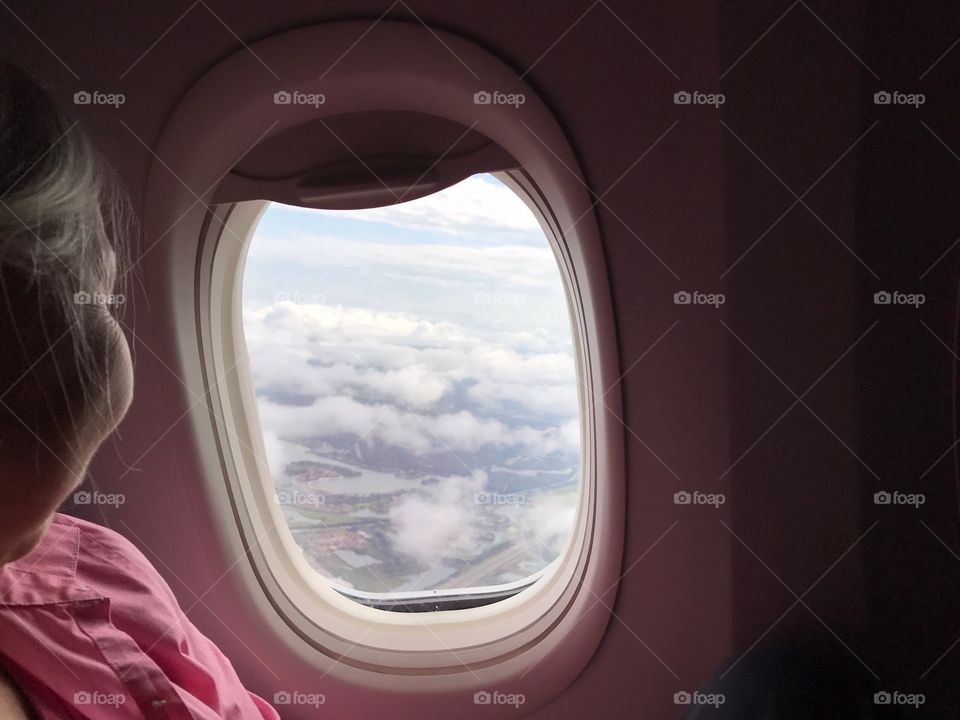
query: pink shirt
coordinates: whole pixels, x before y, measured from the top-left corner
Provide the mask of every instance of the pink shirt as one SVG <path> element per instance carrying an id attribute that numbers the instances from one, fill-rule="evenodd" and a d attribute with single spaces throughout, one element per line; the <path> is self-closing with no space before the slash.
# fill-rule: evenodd
<path id="1" fill-rule="evenodd" d="M 279 720 L 278 713 L 263 700 L 245 690 L 226 656 L 187 619 L 166 583 L 139 550 L 117 533 L 90 523 L 58 514 L 40 544 L 25 557 L 0 569 L 0 663 L 25 694 L 43 720 L 89 720 L 135 718 L 166 720 Z"/>

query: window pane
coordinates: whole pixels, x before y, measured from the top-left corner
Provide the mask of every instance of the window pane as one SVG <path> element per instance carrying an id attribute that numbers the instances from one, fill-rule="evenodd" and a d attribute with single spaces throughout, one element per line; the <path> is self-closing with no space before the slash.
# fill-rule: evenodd
<path id="1" fill-rule="evenodd" d="M 357 211 L 321 211 L 271 204 L 256 229 L 244 270 L 243 321 L 269 466 L 288 527 L 310 565 L 337 587 L 375 593 L 493 586 L 529 578 L 558 557 L 570 538 L 580 491 L 580 426 L 574 349 L 565 293 L 553 251 L 533 215 L 516 194 L 491 175 L 477 175 L 432 196 L 388 207 Z"/>

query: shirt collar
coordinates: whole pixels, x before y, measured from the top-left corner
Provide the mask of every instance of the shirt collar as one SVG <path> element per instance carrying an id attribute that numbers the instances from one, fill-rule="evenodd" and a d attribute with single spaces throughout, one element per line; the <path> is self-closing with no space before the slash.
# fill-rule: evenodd
<path id="1" fill-rule="evenodd" d="M 78 583 L 76 579 L 81 543 L 80 528 L 66 516 L 57 514 L 38 545 L 25 556 L 0 568 L 0 610 L 27 605 L 41 605 L 97 599 L 101 597 L 91 589 Z"/>

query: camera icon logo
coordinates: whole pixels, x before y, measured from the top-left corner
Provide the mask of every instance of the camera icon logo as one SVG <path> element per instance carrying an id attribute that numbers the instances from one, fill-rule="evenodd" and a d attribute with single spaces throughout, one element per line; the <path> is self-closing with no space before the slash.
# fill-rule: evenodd
<path id="1" fill-rule="evenodd" d="M 879 291 L 874 294 L 874 303 L 878 305 L 886 305 L 891 304 L 892 300 L 892 296 L 890 292 L 886 291 Z"/>
<path id="2" fill-rule="evenodd" d="M 874 94 L 874 103 L 877 105 L 888 105 L 892 103 L 892 96 L 890 92 L 886 91 L 879 91 Z"/>
<path id="3" fill-rule="evenodd" d="M 273 703 L 279 705 L 287 705 L 291 704 L 292 700 L 291 694 L 286 691 L 279 691 L 274 694 Z"/>
<path id="4" fill-rule="evenodd" d="M 89 705 L 91 702 L 91 696 L 89 692 L 83 691 L 79 691 L 74 693 L 73 700 L 74 704 L 79 705 Z"/>
<path id="5" fill-rule="evenodd" d="M 874 494 L 874 503 L 878 505 L 888 505 L 892 503 L 892 496 L 890 492 L 884 491 L 879 491 Z"/>
<path id="6" fill-rule="evenodd" d="M 692 95 L 687 91 L 679 91 L 674 93 L 673 100 L 674 104 L 679 105 L 687 105 L 691 104 L 692 100 Z"/>
<path id="7" fill-rule="evenodd" d="M 674 304 L 679 305 L 687 305 L 691 304 L 692 300 L 692 296 L 690 292 L 686 291 L 679 291 L 674 294 L 673 298 Z"/>
<path id="8" fill-rule="evenodd" d="M 874 694 L 874 703 L 877 705 L 889 705 L 892 701 L 892 697 L 890 692 L 886 691 L 879 691 Z"/>
<path id="9" fill-rule="evenodd" d="M 87 505 L 91 504 L 92 500 L 92 496 L 91 492 L 87 491 L 78 491 L 74 493 L 74 500 L 75 504 L 80 505 Z"/>
<path id="10" fill-rule="evenodd" d="M 692 500 L 692 495 L 687 491 L 679 491 L 674 494 L 673 499 L 675 504 L 680 505 L 687 505 L 691 504 Z"/>
<path id="11" fill-rule="evenodd" d="M 79 91 L 74 94 L 73 98 L 74 104 L 81 105 L 87 105 L 91 104 L 92 100 L 92 96 L 90 92 L 86 91 Z"/>
<path id="12" fill-rule="evenodd" d="M 286 91 L 279 91 L 274 94 L 273 99 L 274 104 L 281 105 L 286 105 L 291 104 L 292 100 L 292 96 L 290 92 Z"/>
<path id="13" fill-rule="evenodd" d="M 474 94 L 473 98 L 474 104 L 483 105 L 488 105 L 492 103 L 492 96 L 490 92 L 486 91 L 479 91 Z"/>
<path id="14" fill-rule="evenodd" d="M 492 700 L 492 695 L 487 691 L 479 691 L 474 694 L 474 704 L 481 705 L 487 705 L 491 704 Z"/>
<path id="15" fill-rule="evenodd" d="M 689 705 L 692 700 L 691 694 L 687 691 L 679 691 L 674 694 L 673 698 L 674 704 L 679 705 Z"/>

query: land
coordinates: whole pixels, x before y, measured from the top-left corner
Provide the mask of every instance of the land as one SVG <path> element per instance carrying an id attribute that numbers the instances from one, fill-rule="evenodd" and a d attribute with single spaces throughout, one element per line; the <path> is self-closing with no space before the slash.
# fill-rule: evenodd
<path id="1" fill-rule="evenodd" d="M 359 443 L 357 438 L 315 439 L 305 442 L 315 460 L 300 460 L 288 464 L 276 479 L 278 499 L 291 532 L 311 567 L 336 585 L 371 592 L 386 592 L 491 586 L 519 580 L 536 573 L 556 558 L 557 550 L 523 532 L 525 513 L 532 513 L 545 501 L 560 498 L 571 504 L 575 502 L 578 485 L 576 458 L 566 455 L 530 458 L 487 451 L 453 457 L 451 452 L 415 456 L 395 448 L 380 448 Z M 434 557 L 421 557 L 397 549 L 394 510 L 407 500 L 435 501 L 441 488 L 453 478 L 464 477 L 467 467 L 483 469 L 487 481 L 479 496 L 473 493 L 446 500 L 466 505 L 470 521 L 468 547 L 454 540 Z"/>

